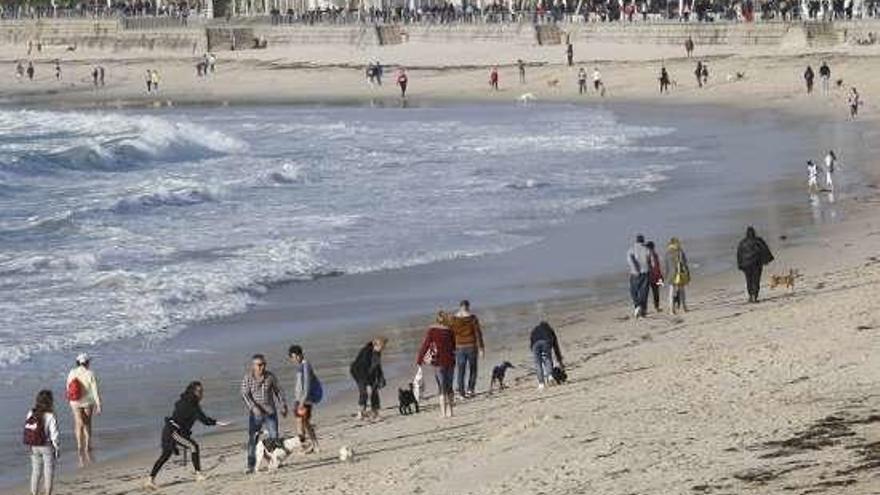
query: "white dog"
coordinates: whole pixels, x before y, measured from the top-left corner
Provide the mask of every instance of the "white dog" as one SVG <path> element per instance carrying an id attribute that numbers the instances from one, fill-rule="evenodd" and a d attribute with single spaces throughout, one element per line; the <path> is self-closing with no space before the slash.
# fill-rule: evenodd
<path id="1" fill-rule="evenodd" d="M 290 438 L 282 439 L 258 438 L 258 442 L 256 448 L 256 462 L 255 471 L 259 473 L 264 467 L 269 471 L 274 471 L 281 467 L 284 461 L 294 453 L 301 445 L 299 438 L 296 436 Z"/>
<path id="2" fill-rule="evenodd" d="M 342 462 L 353 462 L 355 453 L 352 447 L 344 446 L 339 449 L 339 460 Z"/>

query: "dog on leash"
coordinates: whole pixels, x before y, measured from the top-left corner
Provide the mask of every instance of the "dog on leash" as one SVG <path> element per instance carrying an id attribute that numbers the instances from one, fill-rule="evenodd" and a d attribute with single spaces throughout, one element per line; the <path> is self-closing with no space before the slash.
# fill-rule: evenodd
<path id="1" fill-rule="evenodd" d="M 255 466 L 255 473 L 264 469 L 271 472 L 276 470 L 282 466 L 285 460 L 291 456 L 297 449 L 301 447 L 301 440 L 296 436 L 288 438 L 258 438 L 258 442 L 256 448 L 256 456 L 257 462 Z"/>
<path id="2" fill-rule="evenodd" d="M 399 413 L 402 415 L 410 415 L 419 412 L 419 403 L 415 396 L 413 383 L 410 383 L 407 389 L 399 389 Z"/>
<path id="3" fill-rule="evenodd" d="M 796 280 L 800 275 L 797 270 L 791 269 L 787 274 L 771 275 L 770 280 L 770 288 L 773 289 L 780 287 L 793 291 L 795 288 L 795 284 Z"/>
<path id="4" fill-rule="evenodd" d="M 493 368 L 491 377 L 490 386 L 490 393 L 494 391 L 495 386 L 497 383 L 499 391 L 505 389 L 504 381 L 506 373 L 509 368 L 514 368 L 514 365 L 507 361 L 505 361 L 498 365 Z"/>

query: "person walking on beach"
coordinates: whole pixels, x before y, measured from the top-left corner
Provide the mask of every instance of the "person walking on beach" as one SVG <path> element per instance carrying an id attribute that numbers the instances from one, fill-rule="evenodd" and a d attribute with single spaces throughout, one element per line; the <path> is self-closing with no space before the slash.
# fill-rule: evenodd
<path id="1" fill-rule="evenodd" d="M 105 68 L 102 66 L 98 66 L 100 87 L 101 86 L 102 88 L 105 84 Z"/>
<path id="2" fill-rule="evenodd" d="M 492 67 L 489 78 L 489 84 L 491 89 L 497 91 L 499 90 L 499 75 L 497 67 Z"/>
<path id="3" fill-rule="evenodd" d="M 558 364 L 560 368 L 564 368 L 563 360 L 557 336 L 553 328 L 545 321 L 541 321 L 532 331 L 530 335 L 530 348 L 533 355 L 536 369 L 536 373 L 538 384 L 538 390 L 543 390 L 548 380 L 552 377 L 552 373 L 554 366 L 552 353 L 555 353 Z"/>
<path id="4" fill-rule="evenodd" d="M 700 76 L 702 79 L 702 86 L 706 86 L 708 84 L 709 74 L 708 64 L 704 62 L 703 62 L 701 70 Z"/>
<path id="5" fill-rule="evenodd" d="M 20 80 L 24 77 L 25 73 L 25 71 L 23 63 L 19 60 L 16 65 L 16 77 L 19 81 Z"/>
<path id="6" fill-rule="evenodd" d="M 702 72 L 703 66 L 702 61 L 698 61 L 694 72 L 698 85 L 701 89 L 703 85 L 702 80 Z"/>
<path id="7" fill-rule="evenodd" d="M 651 270 L 651 259 L 649 250 L 645 245 L 644 235 L 638 234 L 634 245 L 630 247 L 627 253 L 627 259 L 629 271 L 629 279 L 630 293 L 633 305 L 633 313 L 636 318 L 646 316 L 647 310 L 647 302 L 649 287 L 649 274 Z"/>
<path id="8" fill-rule="evenodd" d="M 474 397 L 477 379 L 478 365 L 478 358 L 484 355 L 485 350 L 482 332 L 479 320 L 470 310 L 470 304 L 468 300 L 462 300 L 458 310 L 451 320 L 451 324 L 454 335 L 457 389 L 460 399 Z"/>
<path id="9" fill-rule="evenodd" d="M 581 67 L 578 72 L 578 91 L 581 95 L 586 93 L 587 89 L 587 74 L 585 68 Z"/>
<path id="10" fill-rule="evenodd" d="M 191 381 L 174 405 L 172 416 L 164 418 L 164 424 L 161 435 L 161 454 L 152 467 L 149 477 L 145 485 L 146 489 L 157 490 L 158 486 L 155 481 L 158 474 L 167 461 L 181 448 L 190 452 L 196 482 L 203 482 L 205 478 L 201 471 L 200 445 L 192 439 L 192 428 L 197 420 L 207 426 L 227 426 L 227 423 L 219 422 L 205 414 L 200 405 L 204 395 L 204 389 L 200 381 Z"/>
<path id="11" fill-rule="evenodd" d="M 525 84 L 526 82 L 526 70 L 525 63 L 522 59 L 518 59 L 517 61 L 517 65 L 519 74 L 519 80 L 520 84 Z"/>
<path id="12" fill-rule="evenodd" d="M 149 69 L 145 71 L 145 81 L 147 93 L 151 93 L 152 91 L 152 73 Z"/>
<path id="13" fill-rule="evenodd" d="M 379 390 L 385 387 L 386 383 L 381 363 L 381 354 L 387 342 L 386 338 L 380 337 L 374 339 L 361 348 L 356 358 L 350 367 L 350 373 L 356 383 L 359 393 L 358 406 L 359 404 L 358 419 L 377 419 L 381 405 L 380 400 Z"/>
<path id="14" fill-rule="evenodd" d="M 97 67 L 93 67 L 92 74 L 93 86 L 97 88 L 99 83 L 98 81 L 99 75 L 99 71 Z"/>
<path id="15" fill-rule="evenodd" d="M 396 80 L 397 84 L 401 91 L 401 98 L 406 98 L 406 94 L 408 83 L 408 77 L 405 68 L 400 68 Z"/>
<path id="16" fill-rule="evenodd" d="M 31 462 L 30 494 L 35 495 L 40 494 L 40 485 L 42 484 L 45 495 L 52 495 L 54 487 L 54 477 L 56 463 L 60 457 L 60 436 L 57 419 L 54 413 L 54 401 L 52 391 L 43 389 L 37 393 L 33 407 L 27 414 L 24 427 L 23 440 L 24 445 L 28 448 Z"/>
<path id="17" fill-rule="evenodd" d="M 645 245 L 649 252 L 650 258 L 649 287 L 652 297 L 654 307 L 656 312 L 661 312 L 660 301 L 660 291 L 664 283 L 664 278 L 659 256 L 655 249 L 655 245 L 653 241 L 649 241 Z"/>
<path id="18" fill-rule="evenodd" d="M 830 90 L 830 86 L 831 70 L 827 63 L 823 61 L 822 65 L 820 66 L 819 73 L 823 95 L 827 95 Z"/>
<path id="19" fill-rule="evenodd" d="M 435 379 L 438 386 L 438 393 L 441 417 L 448 418 L 453 416 L 454 397 L 453 390 L 453 381 L 455 362 L 455 351 L 454 335 L 449 326 L 449 318 L 446 312 L 440 311 L 437 315 L 434 324 L 430 326 L 418 351 L 416 366 L 428 365 L 433 367 Z"/>
<path id="20" fill-rule="evenodd" d="M 806 86 L 806 90 L 807 94 L 811 94 L 813 90 L 815 74 L 811 66 L 807 66 L 803 76 Z"/>
<path id="21" fill-rule="evenodd" d="M 670 78 L 667 70 L 664 65 L 661 69 L 659 80 L 660 90 L 661 94 L 665 92 L 668 93 L 669 88 L 670 84 Z"/>
<path id="22" fill-rule="evenodd" d="M 686 55 L 689 59 L 692 55 L 695 47 L 694 42 L 691 36 L 690 35 L 686 41 L 685 40 L 684 46 L 686 51 Z"/>
<path id="23" fill-rule="evenodd" d="M 569 42 L 568 41 L 566 48 L 566 53 L 567 63 L 569 67 L 573 66 L 574 53 L 573 44 Z"/>
<path id="24" fill-rule="evenodd" d="M 151 77 L 153 91 L 158 92 L 159 90 L 160 76 L 158 70 L 151 70 L 150 79 Z"/>
<path id="25" fill-rule="evenodd" d="M 296 419 L 296 427 L 303 453 L 310 454 L 318 451 L 318 441 L 312 421 L 314 405 L 320 402 L 323 397 L 323 388 L 310 363 L 305 359 L 303 349 L 298 345 L 291 345 L 288 351 L 288 359 L 296 369 L 293 395 L 294 405 L 294 415 Z"/>
<path id="26" fill-rule="evenodd" d="M 825 188 L 833 193 L 834 188 L 833 179 L 833 175 L 835 172 L 836 163 L 837 161 L 836 156 L 833 150 L 829 150 L 824 159 L 826 177 L 825 175 Z"/>
<path id="27" fill-rule="evenodd" d="M 27 73 L 28 79 L 33 82 L 35 75 L 35 69 L 33 63 L 34 62 L 28 62 Z"/>
<path id="28" fill-rule="evenodd" d="M 850 119 L 853 120 L 857 117 L 859 109 L 861 105 L 860 95 L 859 94 L 855 87 L 851 87 L 851 89 L 847 99 L 848 104 L 850 113 Z"/>
<path id="29" fill-rule="evenodd" d="M 55 62 L 55 76 L 57 81 L 61 81 L 62 77 L 62 69 L 61 67 L 60 60 L 56 59 Z"/>
<path id="30" fill-rule="evenodd" d="M 383 73 L 384 69 L 380 61 L 376 60 L 374 65 L 375 75 L 375 80 L 378 86 L 382 86 L 382 81 Z"/>
<path id="31" fill-rule="evenodd" d="M 605 95 L 605 88 L 600 71 L 597 67 L 594 67 L 592 76 L 593 80 L 594 91 L 598 92 L 603 98 Z"/>
<path id="32" fill-rule="evenodd" d="M 68 374 L 66 382 L 66 389 L 67 399 L 71 408 L 74 421 L 74 434 L 77 445 L 77 452 L 80 468 L 92 462 L 92 433 L 93 419 L 95 415 L 100 415 L 102 411 L 101 399 L 97 377 L 90 367 L 91 359 L 87 353 L 81 353 L 76 358 L 74 367 Z"/>
<path id="33" fill-rule="evenodd" d="M 240 393 L 249 414 L 247 457 L 247 473 L 253 473 L 256 462 L 256 446 L 259 434 L 264 427 L 267 431 L 268 438 L 277 439 L 279 435 L 278 418 L 279 411 L 282 417 L 286 417 L 288 412 L 287 402 L 282 389 L 276 376 L 267 370 L 267 362 L 263 354 L 255 354 L 252 358 L 250 369 L 243 378 L 240 389 Z"/>
<path id="34" fill-rule="evenodd" d="M 764 266 L 772 262 L 774 258 L 767 244 L 762 238 L 757 236 L 754 228 L 750 226 L 747 229 L 745 238 L 740 241 L 737 251 L 737 266 L 745 275 L 747 290 L 749 297 L 749 303 L 758 303 L 762 271 Z"/>
<path id="35" fill-rule="evenodd" d="M 677 313 L 678 308 L 681 308 L 683 312 L 688 312 L 686 301 L 685 288 L 690 281 L 690 273 L 686 255 L 682 248 L 680 240 L 676 237 L 672 237 L 667 246 L 665 261 L 665 273 L 667 277 L 666 282 L 669 288 L 668 299 L 668 306 L 673 314 Z"/>
<path id="36" fill-rule="evenodd" d="M 814 193 L 820 189 L 818 182 L 818 176 L 819 172 L 818 167 L 812 160 L 807 160 L 808 184 L 808 189 L 810 193 Z"/>

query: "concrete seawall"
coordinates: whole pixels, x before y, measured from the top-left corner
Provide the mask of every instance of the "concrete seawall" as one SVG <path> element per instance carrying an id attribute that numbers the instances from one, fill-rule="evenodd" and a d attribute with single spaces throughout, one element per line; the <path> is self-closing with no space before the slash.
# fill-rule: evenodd
<path id="1" fill-rule="evenodd" d="M 150 24 L 145 26 L 113 20 L 30 20 L 26 21 L 0 21 L 0 45 L 21 47 L 31 42 L 49 46 L 85 48 L 111 52 L 157 51 L 184 54 L 200 53 L 207 49 L 218 51 L 253 48 L 259 39 L 272 48 L 305 45 L 320 45 L 379 46 L 411 43 L 469 43 L 512 46 L 556 45 L 569 39 L 574 43 L 600 43 L 680 45 L 690 36 L 698 45 L 827 47 L 842 43 L 856 43 L 880 32 L 880 22 L 874 21 L 805 24 L 801 23 L 720 24 L 674 23 L 609 23 L 565 24 L 536 26 L 529 24 L 439 25 L 368 26 L 299 25 L 273 26 L 267 23 L 246 22 L 241 24 L 208 23 L 185 26 Z"/>

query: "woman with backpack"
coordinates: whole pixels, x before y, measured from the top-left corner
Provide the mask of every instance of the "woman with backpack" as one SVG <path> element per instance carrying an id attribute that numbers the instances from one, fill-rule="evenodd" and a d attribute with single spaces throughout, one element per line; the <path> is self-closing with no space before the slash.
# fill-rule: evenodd
<path id="1" fill-rule="evenodd" d="M 667 246 L 665 261 L 665 272 L 667 276 L 667 282 L 669 285 L 669 298 L 668 302 L 671 313 L 675 314 L 680 307 L 684 312 L 688 311 L 686 303 L 685 288 L 688 284 L 690 280 L 690 273 L 686 255 L 682 248 L 680 240 L 676 237 L 672 237 Z"/>
<path id="2" fill-rule="evenodd" d="M 69 372 L 66 383 L 67 399 L 70 405 L 74 420 L 74 433 L 77 444 L 77 452 L 80 468 L 92 462 L 92 430 L 93 416 L 101 414 L 102 408 L 97 377 L 90 368 L 91 359 L 88 354 L 82 353 L 77 356 L 75 367 Z"/>
<path id="3" fill-rule="evenodd" d="M 36 397 L 34 407 L 28 412 L 25 423 L 23 438 L 24 444 L 30 448 L 32 470 L 31 475 L 31 495 L 37 495 L 42 481 L 45 495 L 52 495 L 53 491 L 55 464 L 60 455 L 60 437 L 54 410 L 53 393 L 49 390 L 40 390 Z"/>
<path id="4" fill-rule="evenodd" d="M 226 423 L 219 422 L 205 415 L 200 405 L 204 392 L 201 382 L 194 381 L 189 383 L 177 402 L 175 403 L 172 415 L 165 418 L 165 422 L 162 432 L 161 441 L 162 451 L 160 456 L 155 463 L 145 486 L 148 489 L 154 490 L 158 488 L 155 481 L 157 475 L 169 458 L 181 448 L 190 451 L 193 466 L 195 470 L 195 478 L 197 482 L 202 482 L 205 478 L 201 471 L 199 444 L 192 439 L 192 428 L 197 420 L 207 426 L 226 426 Z"/>
<path id="5" fill-rule="evenodd" d="M 440 311 L 437 315 L 435 322 L 428 330 L 419 351 L 416 366 L 428 365 L 433 366 L 435 378 L 437 382 L 441 416 L 447 418 L 452 417 L 454 404 L 453 383 L 455 363 L 455 349 L 454 334 L 450 327 L 450 318 L 446 312 Z"/>
<path id="6" fill-rule="evenodd" d="M 293 396 L 294 402 L 294 415 L 296 419 L 297 432 L 299 436 L 304 453 L 309 454 L 316 452 L 319 448 L 314 427 L 311 422 L 313 414 L 313 406 L 321 401 L 323 396 L 323 390 L 322 386 L 309 362 L 305 359 L 302 347 L 298 345 L 291 345 L 288 354 L 289 360 L 296 368 L 296 373 Z"/>

